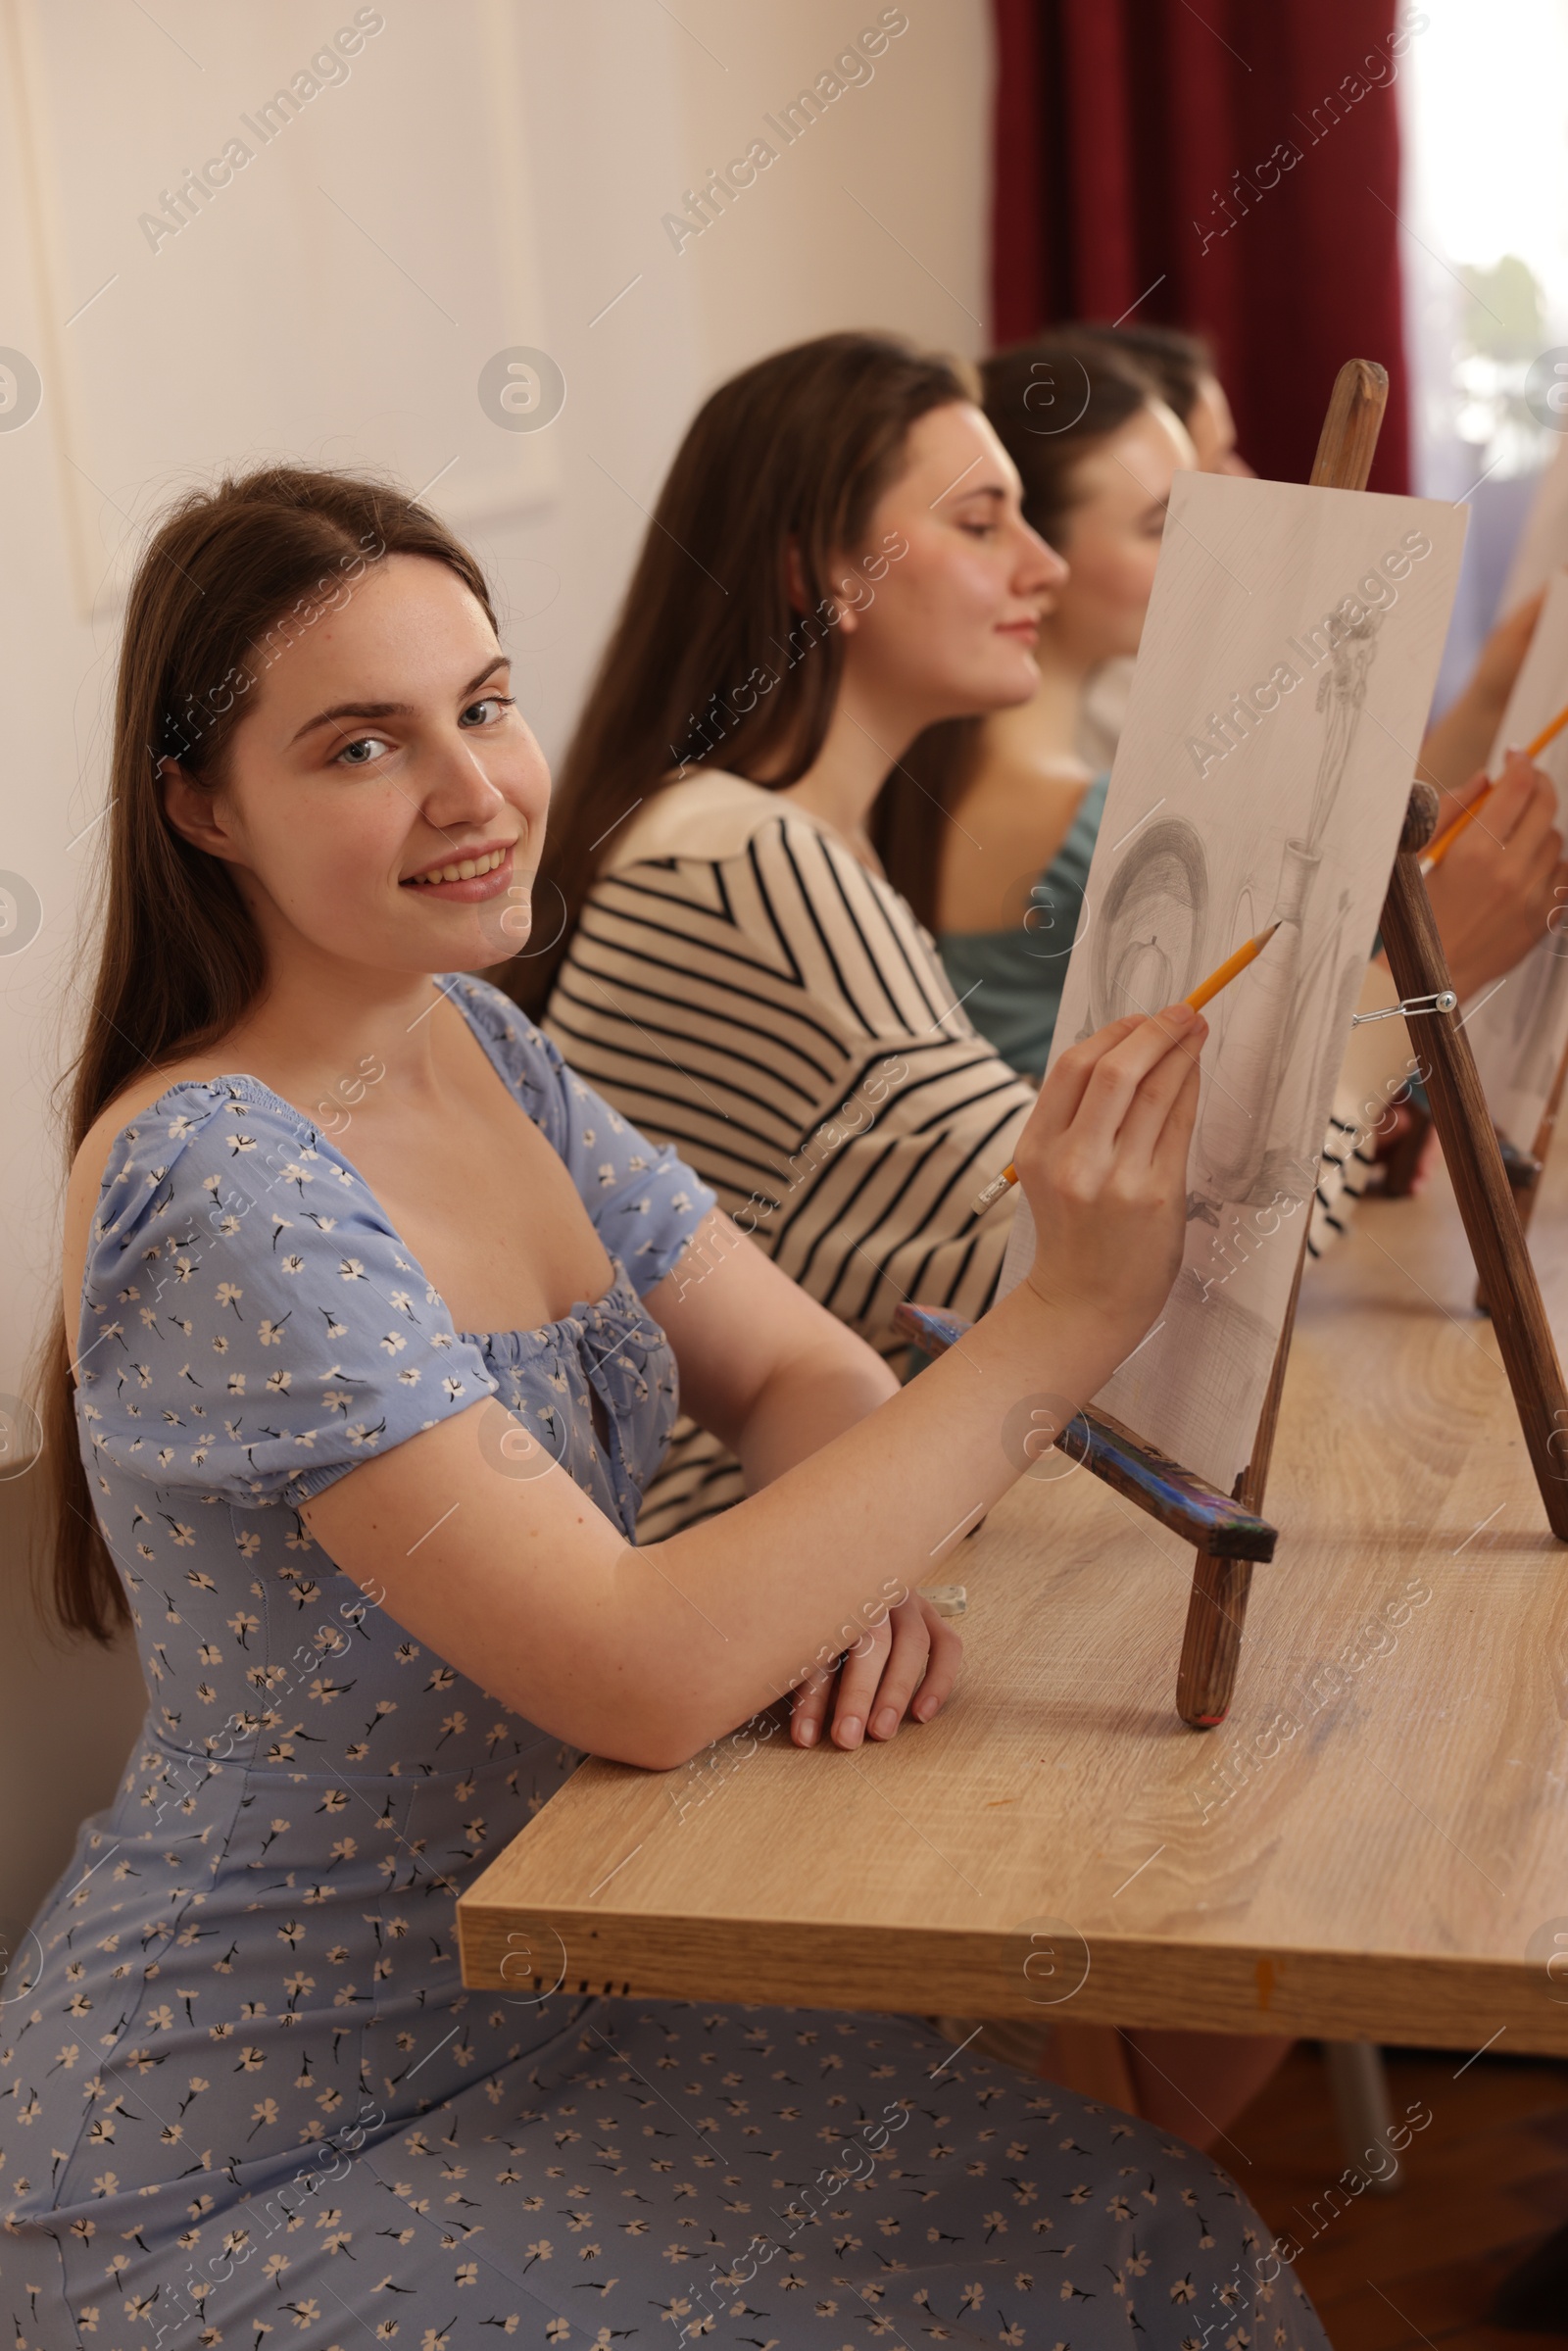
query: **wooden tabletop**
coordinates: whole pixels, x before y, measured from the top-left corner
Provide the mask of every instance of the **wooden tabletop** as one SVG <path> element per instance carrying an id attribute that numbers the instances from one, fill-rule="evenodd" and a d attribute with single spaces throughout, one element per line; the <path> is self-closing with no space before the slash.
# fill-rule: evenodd
<path id="1" fill-rule="evenodd" d="M 1267 1502 L 1281 1535 L 1276 1562 L 1255 1571 L 1236 1706 L 1220 1731 L 1186 1731 L 1172 1702 L 1193 1552 L 1098 1482 L 1053 1454 L 1054 1482 L 1020 1484 L 939 1573 L 968 1586 L 963 1681 L 942 1718 L 854 1754 L 796 1750 L 770 1722 L 674 1775 L 589 1762 L 458 1904 L 465 1981 L 520 1992 L 562 1989 L 1220 2030 L 1568 2053 L 1568 1550 L 1548 1536 L 1489 1323 L 1472 1312 L 1473 1271 L 1443 1173 L 1419 1200 L 1366 1204 L 1349 1242 L 1306 1274 Z M 1557 1153 L 1530 1236 L 1560 1348 L 1568 1355 L 1568 1151 Z"/>

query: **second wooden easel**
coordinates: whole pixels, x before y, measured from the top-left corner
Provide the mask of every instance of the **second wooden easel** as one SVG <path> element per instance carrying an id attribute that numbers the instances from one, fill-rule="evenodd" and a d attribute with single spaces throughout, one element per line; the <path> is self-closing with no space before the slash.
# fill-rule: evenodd
<path id="1" fill-rule="evenodd" d="M 1275 1532 L 1261 1517 L 1305 1255 L 1304 1228 L 1295 1278 L 1248 1466 L 1229 1498 L 1102 1416 L 1086 1411 L 1054 1440 L 1128 1497 L 1196 1543 L 1197 1558 L 1177 1682 L 1177 1709 L 1191 1728 L 1209 1729 L 1224 1721 L 1234 1692 L 1252 1569 L 1273 1555 Z M 1499 1147 L 1469 1046 L 1455 1011 L 1425 1014 L 1418 1039 L 1423 1078 L 1551 1531 L 1568 1543 L 1568 1396 Z M 1451 980 L 1419 867 L 1419 856 L 1432 836 L 1439 802 L 1430 785 L 1414 786 L 1380 924 L 1393 977 L 1404 1003 L 1452 996 Z M 1310 478 L 1315 487 L 1365 489 L 1387 398 L 1388 375 L 1376 363 L 1352 359 L 1339 371 Z M 937 1310 L 905 1305 L 895 1319 L 923 1352 L 940 1352 L 967 1326 Z"/>

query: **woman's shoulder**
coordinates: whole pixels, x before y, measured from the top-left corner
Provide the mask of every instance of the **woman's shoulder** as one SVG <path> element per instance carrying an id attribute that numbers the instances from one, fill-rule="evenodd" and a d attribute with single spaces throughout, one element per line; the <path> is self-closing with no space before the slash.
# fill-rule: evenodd
<path id="1" fill-rule="evenodd" d="M 719 862 L 744 853 L 759 830 L 799 813 L 775 792 L 725 770 L 701 769 L 662 788 L 612 840 L 599 868 L 602 876 L 633 865 L 675 857 Z"/>
<path id="2" fill-rule="evenodd" d="M 125 1089 L 106 1107 L 85 1136 L 72 1166 L 68 1197 L 72 1205 L 91 1208 L 89 1243 L 101 1241 L 113 1226 L 142 1214 L 160 1197 L 169 1201 L 193 1188 L 217 1192 L 220 1171 L 252 1161 L 265 1165 L 282 1152 L 317 1158 L 329 1147 L 314 1122 L 253 1076 L 239 1071 L 213 1076 L 182 1076 L 167 1070 Z"/>
<path id="3" fill-rule="evenodd" d="M 629 879 L 637 866 L 724 865 L 745 856 L 757 866 L 761 907 L 751 903 L 759 893 L 743 892 L 744 906 L 731 904 L 727 912 L 743 930 L 765 908 L 760 927 L 771 943 L 790 906 L 803 901 L 817 921 L 837 927 L 853 909 L 873 901 L 893 927 L 920 931 L 906 902 L 884 875 L 866 865 L 840 832 L 788 792 L 760 786 L 724 771 L 705 770 L 662 790 L 600 870 L 600 878 Z"/>
<path id="4" fill-rule="evenodd" d="M 181 1063 L 146 1073 L 117 1095 L 88 1130 L 73 1161 L 67 1189 L 63 1269 L 68 1330 L 90 1270 L 99 1281 L 133 1252 L 145 1255 L 181 1232 L 209 1232 L 226 1240 L 239 1238 L 247 1207 L 285 1179 L 300 1188 L 319 1180 L 323 1197 L 349 1192 L 360 1180 L 308 1116 L 247 1072 L 184 1076 Z"/>

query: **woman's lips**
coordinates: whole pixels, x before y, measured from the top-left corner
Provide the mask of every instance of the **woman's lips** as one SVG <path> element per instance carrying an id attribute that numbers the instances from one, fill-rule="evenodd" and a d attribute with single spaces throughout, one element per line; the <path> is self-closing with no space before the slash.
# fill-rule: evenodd
<path id="1" fill-rule="evenodd" d="M 499 863 L 487 871 L 452 881 L 425 881 L 411 876 L 399 885 L 414 894 L 455 903 L 483 903 L 504 894 L 514 882 L 513 846 L 508 844 Z M 456 857 L 446 861 L 448 865 L 459 865 L 475 859 Z"/>

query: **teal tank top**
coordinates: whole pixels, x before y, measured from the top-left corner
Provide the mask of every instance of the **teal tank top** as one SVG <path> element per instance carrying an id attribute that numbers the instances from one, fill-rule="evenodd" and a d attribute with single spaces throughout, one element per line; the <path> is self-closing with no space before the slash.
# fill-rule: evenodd
<path id="1" fill-rule="evenodd" d="M 1006 930 L 939 935 L 937 944 L 950 983 L 978 1030 L 1013 1068 L 1039 1079 L 1046 1068 L 1109 779 L 1108 773 L 1098 776 L 1088 789 L 1057 857 L 1031 889 L 1029 909 L 1021 923 Z"/>

